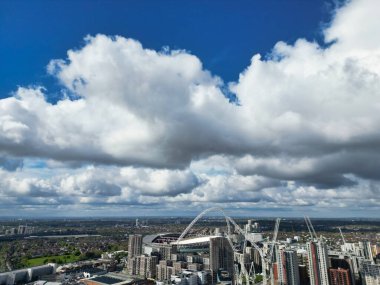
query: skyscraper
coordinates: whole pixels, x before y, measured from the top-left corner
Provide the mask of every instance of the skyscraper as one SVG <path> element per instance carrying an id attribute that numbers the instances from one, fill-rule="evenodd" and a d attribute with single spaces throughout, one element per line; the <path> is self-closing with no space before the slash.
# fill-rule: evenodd
<path id="1" fill-rule="evenodd" d="M 156 264 L 156 278 L 159 282 L 160 281 L 170 280 L 170 276 L 174 273 L 173 264 L 174 263 L 170 260 L 161 260 L 157 266 Z"/>
<path id="2" fill-rule="evenodd" d="M 141 255 L 142 251 L 142 235 L 138 234 L 133 234 L 135 235 L 129 235 L 128 252 L 128 257 L 130 258 Z"/>
<path id="3" fill-rule="evenodd" d="M 139 268 L 139 275 L 146 278 L 154 278 L 156 275 L 156 266 L 158 262 L 158 257 L 156 256 L 151 256 L 141 255 L 139 258 L 140 265 Z"/>
<path id="4" fill-rule="evenodd" d="M 278 283 L 280 285 L 300 285 L 299 272 L 297 255 L 295 251 L 291 250 L 281 249 L 277 249 L 277 261 Z"/>
<path id="5" fill-rule="evenodd" d="M 140 273 L 140 259 L 138 258 L 141 254 L 142 252 L 142 235 L 136 234 L 132 235 L 129 235 L 128 248 L 128 260 L 127 269 L 129 274 L 132 275 L 139 275 Z"/>
<path id="6" fill-rule="evenodd" d="M 138 275 L 140 271 L 140 261 L 138 257 L 136 256 L 134 257 L 128 258 L 127 271 L 129 275 Z"/>
<path id="7" fill-rule="evenodd" d="M 364 257 L 364 258 L 373 262 L 373 258 L 371 244 L 369 241 L 359 241 L 358 246 L 359 244 L 359 255 Z"/>
<path id="8" fill-rule="evenodd" d="M 213 283 L 216 279 L 216 275 L 219 269 L 222 269 L 228 272 L 232 280 L 233 278 L 233 256 L 234 258 L 233 250 L 226 237 L 216 237 L 210 239 L 210 270 L 212 271 Z"/>
<path id="9" fill-rule="evenodd" d="M 309 267 L 310 285 L 329 285 L 328 272 L 327 268 L 328 260 L 328 254 L 326 244 L 321 240 L 316 241 L 311 241 L 307 242 L 308 262 Z"/>
<path id="10" fill-rule="evenodd" d="M 138 275 L 145 278 L 152 278 L 156 276 L 156 266 L 158 262 L 158 258 L 159 257 L 155 256 L 139 255 L 141 256 L 134 256 L 128 259 L 128 273 L 131 275 Z"/>

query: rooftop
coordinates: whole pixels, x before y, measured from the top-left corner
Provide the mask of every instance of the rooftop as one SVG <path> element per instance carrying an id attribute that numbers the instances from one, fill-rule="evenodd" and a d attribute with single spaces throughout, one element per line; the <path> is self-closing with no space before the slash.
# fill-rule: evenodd
<path id="1" fill-rule="evenodd" d="M 178 242 L 179 245 L 182 245 L 197 244 L 210 242 L 210 239 L 213 238 L 219 237 L 221 236 L 214 235 L 213 236 L 209 236 L 193 237 L 185 239 L 182 240 Z M 173 244 L 177 244 L 178 243 L 175 241 L 171 243 Z"/>
<path id="2" fill-rule="evenodd" d="M 108 273 L 105 275 L 93 277 L 86 279 L 83 280 L 86 285 L 86 280 L 91 281 L 91 284 L 97 283 L 100 285 L 104 284 L 108 285 L 110 284 L 121 285 L 130 284 L 136 281 L 136 279 L 130 278 L 130 277 L 123 274 L 117 273 Z"/>
<path id="3" fill-rule="evenodd" d="M 125 280 L 113 277 L 107 276 L 97 276 L 99 277 L 92 278 L 91 281 L 93 281 L 97 282 L 101 284 L 116 284 L 120 283 L 123 284 L 123 282 L 128 283 L 130 282 Z"/>

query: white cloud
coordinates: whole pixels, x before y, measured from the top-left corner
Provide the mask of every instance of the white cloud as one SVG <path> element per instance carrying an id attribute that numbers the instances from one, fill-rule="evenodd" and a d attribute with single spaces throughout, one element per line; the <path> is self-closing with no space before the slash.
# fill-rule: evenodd
<path id="1" fill-rule="evenodd" d="M 8 151 L 17 155 L 24 152 L 32 156 L 42 156 L 59 160 L 73 160 L 130 165 L 135 164 L 164 167 L 175 167 L 187 165 L 195 155 L 202 155 L 206 152 L 222 152 L 227 144 L 231 148 L 238 135 L 231 127 L 229 136 L 225 136 L 224 128 L 230 124 L 219 119 L 226 113 L 237 112 L 235 106 L 231 105 L 220 90 L 220 79 L 203 70 L 198 58 L 183 51 L 173 51 L 168 54 L 145 49 L 136 41 L 119 37 L 113 38 L 99 35 L 95 37 L 88 37 L 86 46 L 82 50 L 68 52 L 69 58 L 66 63 L 60 60 L 52 61 L 48 68 L 61 80 L 65 87 L 76 93 L 79 99 L 73 101 L 68 98 L 63 99 L 56 104 L 47 103 L 42 88 L 19 88 L 14 97 L 0 101 L 1 119 L 0 126 L 3 130 L 0 140 Z M 216 137 L 220 142 L 214 143 Z"/>
<path id="2" fill-rule="evenodd" d="M 84 48 L 69 51 L 67 60 L 52 60 L 47 70 L 59 79 L 66 91 L 76 95 L 66 97 L 54 104 L 47 102 L 48 93 L 41 87 L 19 88 L 13 97 L 0 100 L 0 144 L 2 155 L 19 158 L 34 157 L 49 161 L 46 165 L 52 168 L 70 166 L 80 167 L 65 175 L 61 174 L 40 178 L 21 177 L 13 181 L 8 175 L 20 175 L 1 172 L 6 176 L 3 193 L 10 197 L 50 192 L 66 199 L 71 195 L 79 197 L 79 203 L 100 203 L 105 196 L 104 203 L 164 203 L 168 201 L 203 203 L 219 203 L 223 201 L 261 203 L 273 205 L 318 205 L 312 201 L 321 197 L 342 201 L 340 205 L 352 205 L 350 195 L 356 191 L 363 193 L 370 204 L 378 201 L 371 193 L 378 180 L 380 132 L 380 39 L 377 30 L 380 25 L 380 15 L 376 0 L 350 1 L 338 10 L 330 26 L 325 31 L 327 48 L 300 38 L 293 44 L 278 42 L 268 56 L 253 55 L 251 63 L 236 81 L 228 84 L 238 98 L 240 105 L 230 104 L 221 91 L 224 84 L 221 79 L 204 69 L 199 59 L 185 51 L 172 51 L 158 52 L 146 49 L 136 40 L 100 35 L 87 38 Z M 99 166 L 84 170 L 80 165 L 94 164 Z M 328 201 L 323 199 L 319 206 L 329 205 Z M 17 170 L 17 163 L 9 170 Z M 58 198 L 52 202 L 60 203 Z"/>
<path id="3" fill-rule="evenodd" d="M 280 182 L 278 181 L 255 175 L 251 176 L 231 175 L 232 176 L 218 175 L 214 175 L 210 176 L 206 175 L 201 175 L 204 182 L 203 184 L 196 188 L 190 193 L 177 196 L 172 200 L 177 202 L 182 201 L 201 202 L 208 203 L 212 202 L 217 203 L 251 202 L 257 203 L 260 202 L 265 202 L 272 199 L 263 193 L 263 189 L 280 186 Z"/>
<path id="4" fill-rule="evenodd" d="M 27 169 L 11 172 L 0 170 L 0 196 L 14 197 L 19 199 L 15 201 L 21 201 L 28 196 L 34 198 L 36 204 L 45 203 L 45 198 L 56 197 L 57 201 L 61 199 L 74 202 L 75 201 L 82 203 L 92 203 L 94 202 L 102 204 L 113 203 L 144 203 L 144 196 L 150 196 L 153 198 L 157 196 L 174 196 L 184 193 L 190 192 L 202 182 L 190 170 L 157 170 L 142 168 L 137 169 L 129 167 L 119 169 L 118 167 L 97 167 L 91 166 L 76 169 L 66 173 L 60 170 L 51 172 L 48 178 L 44 178 L 38 177 L 44 172 L 44 168 L 33 172 L 33 169 Z"/>
<path id="5" fill-rule="evenodd" d="M 330 27 L 325 31 L 326 41 L 337 41 L 336 47 L 350 54 L 361 52 L 367 53 L 369 50 L 378 53 L 380 39 L 380 35 L 377 31 L 377 27 L 379 23 L 380 11 L 376 8 L 379 3 L 375 0 L 350 1 L 350 2 L 338 10 Z"/>
<path id="6" fill-rule="evenodd" d="M 183 193 L 189 192 L 202 182 L 191 172 L 187 170 L 186 171 L 162 169 L 164 170 L 142 169 L 138 169 L 129 167 L 127 168 L 122 168 L 120 172 L 121 178 L 129 187 L 138 190 L 142 195 L 161 196 L 169 195 L 174 196 Z"/>

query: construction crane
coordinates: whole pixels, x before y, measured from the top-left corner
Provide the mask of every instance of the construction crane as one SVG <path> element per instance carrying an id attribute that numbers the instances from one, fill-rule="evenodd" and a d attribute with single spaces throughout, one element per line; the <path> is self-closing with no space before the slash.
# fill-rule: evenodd
<path id="1" fill-rule="evenodd" d="M 241 277 L 245 276 L 245 281 L 247 285 L 251 284 L 248 282 L 250 281 L 249 277 L 250 277 L 249 273 L 246 268 L 245 265 L 244 261 L 244 257 L 245 253 L 243 251 L 243 255 L 240 261 L 240 268 L 241 266 L 240 270 L 239 279 L 242 280 L 244 279 Z M 242 281 L 241 284 L 243 283 Z"/>
<path id="2" fill-rule="evenodd" d="M 241 274 L 245 274 L 246 278 L 246 284 L 249 285 L 249 281 L 250 275 L 245 266 L 244 259 L 244 258 L 246 254 L 246 249 L 247 241 L 244 237 L 243 251 L 242 249 L 243 259 L 242 261 L 241 259 Z"/>
<path id="3" fill-rule="evenodd" d="M 269 254 L 267 258 L 268 267 L 270 275 L 271 283 L 273 285 L 274 285 L 273 266 L 273 255 L 275 244 L 276 243 L 279 229 L 279 227 L 281 219 L 279 218 L 276 219 L 275 227 L 272 239 L 271 246 Z"/>
<path id="4" fill-rule="evenodd" d="M 263 280 L 262 285 L 267 285 L 268 280 L 267 275 L 267 269 L 269 270 L 270 276 L 271 284 L 274 284 L 273 271 L 273 255 L 275 243 L 276 243 L 281 219 L 277 217 L 276 221 L 273 235 L 272 240 L 270 244 L 270 248 L 268 254 L 265 255 L 261 249 L 256 247 L 257 246 L 254 241 L 251 241 L 249 235 L 245 234 L 246 239 L 249 240 L 254 247 L 259 250 L 259 252 L 262 258 L 262 270 Z M 239 226 L 239 231 L 243 233 L 243 231 L 242 231 Z M 231 221 L 233 223 L 234 223 L 232 219 Z"/>
<path id="5" fill-rule="evenodd" d="M 227 218 L 231 223 L 231 224 L 235 226 L 235 230 L 236 230 L 246 238 L 251 244 L 259 253 L 261 257 L 262 261 L 262 265 L 263 271 L 262 270 L 263 278 L 263 285 L 267 285 L 267 280 L 265 267 L 266 263 L 265 256 L 262 249 L 256 244 L 254 240 L 252 240 L 250 236 L 244 232 L 238 224 L 231 218 L 227 216 Z"/>
<path id="6" fill-rule="evenodd" d="M 312 240 L 318 239 L 317 235 L 313 226 L 309 217 L 308 216 L 304 216 L 305 221 L 310 235 Z"/>
<path id="7" fill-rule="evenodd" d="M 253 272 L 253 276 L 255 276 L 256 275 L 254 263 L 252 260 L 249 272 L 249 276 L 252 276 L 252 272 Z"/>
<path id="8" fill-rule="evenodd" d="M 341 235 L 344 247 L 342 248 L 342 252 L 348 256 L 348 257 L 352 259 L 353 255 L 351 251 L 351 250 L 348 249 L 348 247 L 346 247 L 346 241 L 344 237 L 343 233 L 341 229 L 341 227 L 338 227 L 340 234 Z"/>
<path id="9" fill-rule="evenodd" d="M 277 239 L 279 228 L 280 223 L 281 219 L 279 218 L 276 219 L 275 227 L 272 240 L 270 252 L 269 256 L 273 256 L 273 254 L 275 243 Z"/>
<path id="10" fill-rule="evenodd" d="M 346 243 L 344 236 L 342 232 L 341 227 L 338 227 L 341 237 L 342 237 L 343 245 L 347 244 Z"/>

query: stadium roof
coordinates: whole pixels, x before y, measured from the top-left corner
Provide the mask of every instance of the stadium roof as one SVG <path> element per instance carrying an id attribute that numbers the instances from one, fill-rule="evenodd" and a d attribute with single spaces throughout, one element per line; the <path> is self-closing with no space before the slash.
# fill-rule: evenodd
<path id="1" fill-rule="evenodd" d="M 211 242 L 210 241 L 211 238 L 221 237 L 222 236 L 213 235 L 211 236 L 209 236 L 193 237 L 185 239 L 182 240 L 177 243 L 180 245 L 184 245 L 195 244 Z M 177 244 L 176 240 L 175 242 L 172 242 L 172 244 Z"/>

